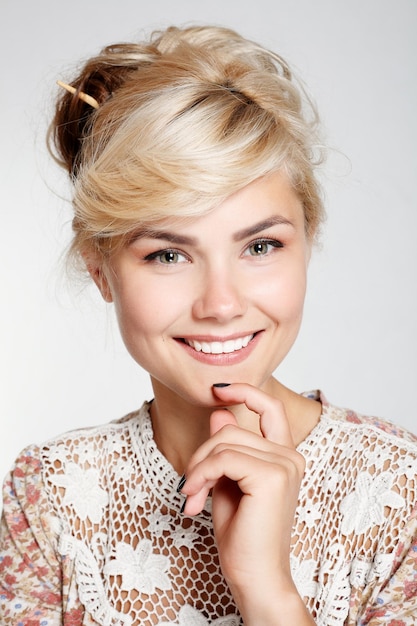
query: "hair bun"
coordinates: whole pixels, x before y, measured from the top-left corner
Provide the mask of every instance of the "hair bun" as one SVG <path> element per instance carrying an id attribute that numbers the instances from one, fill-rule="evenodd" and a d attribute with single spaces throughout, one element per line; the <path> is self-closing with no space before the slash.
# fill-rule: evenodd
<path id="1" fill-rule="evenodd" d="M 93 100 L 97 102 L 99 108 L 111 98 L 113 94 L 141 64 L 150 62 L 154 54 L 144 53 L 141 45 L 129 44 L 118 44 L 105 47 L 98 55 L 87 62 L 76 77 L 71 82 L 74 92 L 60 91 L 57 101 L 55 113 L 48 138 L 49 146 L 54 157 L 69 173 L 72 177 L 76 176 L 83 139 L 88 135 L 96 109 L 78 95 L 81 93 L 86 94 Z"/>

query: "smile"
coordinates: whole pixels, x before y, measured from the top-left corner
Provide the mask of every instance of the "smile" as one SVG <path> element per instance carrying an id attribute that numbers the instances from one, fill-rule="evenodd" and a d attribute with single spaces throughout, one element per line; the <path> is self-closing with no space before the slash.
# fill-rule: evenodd
<path id="1" fill-rule="evenodd" d="M 202 352 L 206 354 L 229 354 L 238 351 L 247 346 L 254 336 L 254 333 L 241 337 L 224 341 L 214 341 L 210 342 L 206 341 L 200 341 L 188 339 L 183 340 L 186 344 L 198 352 Z"/>

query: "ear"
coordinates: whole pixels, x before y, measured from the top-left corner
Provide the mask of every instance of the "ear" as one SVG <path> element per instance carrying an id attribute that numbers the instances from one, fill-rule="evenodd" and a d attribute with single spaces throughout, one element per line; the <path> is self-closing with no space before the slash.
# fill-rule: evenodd
<path id="1" fill-rule="evenodd" d="M 92 251 L 82 253 L 82 256 L 87 269 L 91 277 L 97 286 L 104 300 L 109 303 L 113 301 L 113 297 L 108 279 L 106 275 L 103 259 L 97 253 Z"/>

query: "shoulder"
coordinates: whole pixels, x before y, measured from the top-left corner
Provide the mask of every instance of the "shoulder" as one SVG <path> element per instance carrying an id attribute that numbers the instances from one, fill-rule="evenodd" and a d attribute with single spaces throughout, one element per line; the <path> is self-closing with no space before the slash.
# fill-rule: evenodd
<path id="1" fill-rule="evenodd" d="M 321 392 L 320 397 L 323 408 L 323 412 L 322 417 L 345 428 L 353 433 L 361 433 L 368 436 L 376 437 L 382 441 L 386 441 L 393 445 L 403 444 L 408 450 L 417 452 L 417 435 L 390 420 L 372 415 L 365 415 L 352 409 L 336 406 L 328 402 L 325 395 Z"/>
<path id="2" fill-rule="evenodd" d="M 364 539 L 360 547 L 361 559 L 372 559 L 374 554 L 393 554 L 401 534 L 403 544 L 406 536 L 416 539 L 417 529 L 416 489 L 417 483 L 417 437 L 412 433 L 388 420 L 364 415 L 351 409 L 338 407 L 329 403 L 322 393 L 315 397 L 322 402 L 322 415 L 320 421 L 300 447 L 300 452 L 306 457 L 306 469 L 303 486 L 306 502 L 312 493 L 317 511 L 332 511 L 332 515 L 326 518 L 326 523 L 335 528 L 342 538 L 359 536 L 369 538 L 368 544 Z"/>
<path id="3" fill-rule="evenodd" d="M 393 491 L 402 497 L 402 501 L 409 511 L 415 506 L 417 477 L 417 439 L 416 435 L 388 420 L 362 414 L 351 409 L 338 407 L 328 402 L 322 392 L 318 397 L 322 403 L 322 413 L 320 421 L 298 449 L 306 458 L 309 478 L 322 484 L 329 482 L 337 488 L 342 498 L 352 491 L 365 494 L 365 499 L 371 507 L 370 494 L 384 493 Z"/>
<path id="4" fill-rule="evenodd" d="M 124 438 L 129 437 L 131 432 L 139 422 L 146 420 L 149 415 L 149 403 L 145 401 L 141 408 L 122 417 L 103 424 L 75 429 L 62 433 L 43 442 L 39 447 L 41 454 L 48 455 L 56 453 L 61 450 L 77 450 L 78 454 L 82 454 L 83 447 L 88 446 L 89 450 L 99 449 L 103 449 L 103 445 L 115 445 Z"/>
<path id="5" fill-rule="evenodd" d="M 132 431 L 142 428 L 149 430 L 150 426 L 149 413 L 149 403 L 145 401 L 141 408 L 122 417 L 107 423 L 95 426 L 81 428 L 62 433 L 39 444 L 32 444 L 23 449 L 16 459 L 11 472 L 16 480 L 26 480 L 25 476 L 32 475 L 32 480 L 48 467 L 51 473 L 59 472 L 62 467 L 71 463 L 86 467 L 91 467 L 103 464 L 104 457 L 118 454 L 120 450 L 132 437 Z"/>
<path id="6" fill-rule="evenodd" d="M 308 396 L 311 397 L 315 393 L 315 397 L 321 401 L 323 407 L 322 412 L 321 421 L 326 423 L 326 425 L 356 437 L 360 435 L 366 438 L 378 439 L 381 443 L 384 442 L 394 447 L 401 445 L 411 452 L 417 454 L 417 435 L 405 428 L 388 419 L 370 415 L 365 415 L 352 409 L 337 406 L 329 402 L 323 392 L 309 392 Z"/>
<path id="7" fill-rule="evenodd" d="M 143 450 L 147 450 L 147 440 L 152 438 L 152 434 L 148 403 L 144 403 L 142 408 L 121 418 L 106 424 L 70 431 L 48 440 L 41 444 L 27 447 L 17 458 L 6 483 L 6 489 L 10 490 L 11 498 L 19 500 L 21 508 L 27 508 L 27 503 L 33 503 L 38 509 L 40 505 L 51 513 L 52 517 L 71 523 L 76 519 L 84 520 L 88 518 L 97 523 L 101 520 L 109 500 L 109 492 L 113 489 L 127 476 L 138 476 L 141 472 L 140 464 Z"/>

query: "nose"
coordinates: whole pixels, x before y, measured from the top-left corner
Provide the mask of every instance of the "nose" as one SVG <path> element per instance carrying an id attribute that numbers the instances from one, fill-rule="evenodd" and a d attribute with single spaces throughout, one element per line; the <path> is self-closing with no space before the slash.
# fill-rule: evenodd
<path id="1" fill-rule="evenodd" d="M 212 269 L 205 272 L 201 277 L 193 307 L 193 314 L 196 319 L 213 319 L 221 323 L 225 323 L 236 317 L 242 316 L 247 311 L 247 303 L 244 291 L 244 286 L 241 279 L 230 269 L 226 271 L 223 267 L 216 270 Z"/>

